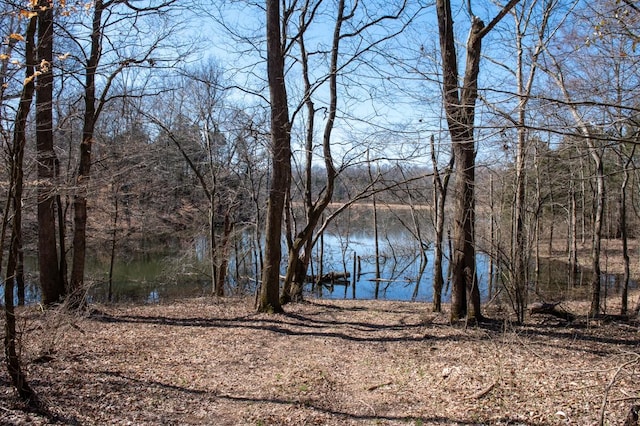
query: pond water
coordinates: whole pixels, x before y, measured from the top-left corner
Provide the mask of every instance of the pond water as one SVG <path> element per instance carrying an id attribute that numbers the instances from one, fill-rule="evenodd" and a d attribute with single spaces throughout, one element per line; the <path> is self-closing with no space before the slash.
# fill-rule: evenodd
<path id="1" fill-rule="evenodd" d="M 433 301 L 433 259 L 434 253 L 432 248 L 426 248 L 427 263 L 420 277 L 421 260 L 420 245 L 409 237 L 408 233 L 396 233 L 381 241 L 379 246 L 380 280 L 375 280 L 375 242 L 372 236 L 361 234 L 353 236 L 346 240 L 335 234 L 325 235 L 324 242 L 323 272 L 349 273 L 349 277 L 336 285 L 326 284 L 322 287 L 321 292 L 313 292 L 327 298 L 343 298 L 374 299 L 378 287 L 378 298 L 392 300 Z M 480 252 L 477 256 L 477 271 L 481 295 L 485 300 L 488 296 L 488 257 Z M 449 301 L 450 291 L 443 291 L 443 301 Z M 448 263 L 445 257 L 442 272 L 447 273 Z M 308 283 L 307 290 L 312 292 L 312 285 Z M 356 279 L 354 292 L 354 275 Z M 354 269 L 354 255 L 356 260 Z"/>
<path id="2" fill-rule="evenodd" d="M 407 232 L 397 231 L 386 234 L 380 241 L 380 281 L 375 281 L 375 246 L 373 236 L 364 232 L 347 234 L 343 233 L 326 233 L 323 239 L 323 252 L 322 273 L 349 274 L 348 278 L 315 288 L 310 283 L 304 288 L 309 296 L 338 299 L 345 298 L 374 299 L 377 295 L 378 299 L 431 302 L 433 294 L 433 249 L 426 245 L 427 264 L 421 276 L 420 244 Z M 117 260 L 112 280 L 112 302 L 155 303 L 181 298 L 207 296 L 212 293 L 209 265 L 203 252 L 202 238 L 195 238 L 192 250 L 178 254 L 160 255 L 138 259 Z M 588 297 L 587 272 L 581 271 L 569 282 L 566 265 L 561 262 L 547 263 L 541 267 L 537 292 L 548 300 L 559 300 Z M 91 284 L 88 296 L 90 301 L 99 302 L 107 301 L 108 289 L 108 262 L 94 259 L 88 263 L 86 281 Z M 251 294 L 255 292 L 255 275 L 251 266 L 242 271 L 241 262 L 232 257 L 229 274 L 228 294 Z M 477 275 L 482 299 L 486 301 L 492 294 L 489 288 L 489 257 L 482 253 L 477 254 Z M 30 302 L 40 301 L 40 293 L 33 272 L 27 275 L 26 299 Z M 620 279 L 614 275 L 606 275 L 602 278 L 609 297 L 617 293 L 620 287 Z M 313 253 L 309 274 L 314 275 L 319 272 L 320 243 Z M 442 295 L 445 302 L 450 300 L 450 292 L 446 286 Z M 36 271 L 34 259 L 26 265 L 27 271 Z M 443 268 L 446 275 L 448 264 L 445 255 Z M 286 264 L 283 259 L 282 274 Z"/>

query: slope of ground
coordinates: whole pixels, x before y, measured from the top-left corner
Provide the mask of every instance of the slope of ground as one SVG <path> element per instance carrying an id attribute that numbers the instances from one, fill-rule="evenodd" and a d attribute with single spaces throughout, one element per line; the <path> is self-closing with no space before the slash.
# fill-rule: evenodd
<path id="1" fill-rule="evenodd" d="M 556 318 L 543 316 L 529 318 L 525 326 L 516 327 L 504 320 L 477 327 L 450 326 L 446 314 L 431 314 L 429 305 L 409 302 L 316 300 L 288 306 L 286 315 L 256 314 L 248 299 L 192 299 L 167 304 L 136 306 L 97 306 L 91 315 L 80 316 L 31 308 L 21 313 L 22 353 L 28 377 L 57 419 L 21 412 L 3 368 L 0 374 L 0 422 L 5 424 L 166 425 L 361 425 L 375 424 L 448 425 L 469 424 L 513 425 L 598 424 L 621 424 L 631 405 L 640 402 L 640 335 L 637 323 L 610 320 L 589 321 L 581 318 L 569 324 Z"/>

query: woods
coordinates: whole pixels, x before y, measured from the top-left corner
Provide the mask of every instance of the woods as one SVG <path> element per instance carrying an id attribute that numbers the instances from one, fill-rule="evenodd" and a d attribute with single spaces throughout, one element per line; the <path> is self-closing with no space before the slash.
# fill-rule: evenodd
<path id="1" fill-rule="evenodd" d="M 483 305 L 500 306 L 508 320 L 523 327 L 532 313 L 575 319 L 575 314 L 555 310 L 575 290 L 590 302 L 587 317 L 595 322 L 614 314 L 627 321 L 638 315 L 640 300 L 633 298 L 639 262 L 636 252 L 639 218 L 638 125 L 640 6 L 634 1 L 511 0 L 499 3 L 394 1 L 300 0 L 264 2 L 222 1 L 213 8 L 200 2 L 100 0 L 86 4 L 36 0 L 0 5 L 0 134 L 3 154 L 1 260 L 4 294 L 5 359 L 12 385 L 23 400 L 37 400 L 20 363 L 20 314 L 39 302 L 45 310 L 91 311 L 93 304 L 113 300 L 115 268 L 136 259 L 163 258 L 165 281 L 192 281 L 204 287 L 207 297 L 250 296 L 258 313 L 283 313 L 293 304 L 322 291 L 322 276 L 351 277 L 352 299 L 371 273 L 372 298 L 383 298 L 391 284 L 411 286 L 415 301 L 421 286 L 430 288 L 425 312 L 446 313 L 451 325 L 492 323 Z M 371 254 L 357 244 L 369 233 L 376 250 Z M 108 281 L 106 301 L 96 288 Z M 324 251 L 326 238 L 336 251 Z M 416 272 L 401 261 L 418 264 Z M 160 297 L 153 287 L 147 298 Z"/>

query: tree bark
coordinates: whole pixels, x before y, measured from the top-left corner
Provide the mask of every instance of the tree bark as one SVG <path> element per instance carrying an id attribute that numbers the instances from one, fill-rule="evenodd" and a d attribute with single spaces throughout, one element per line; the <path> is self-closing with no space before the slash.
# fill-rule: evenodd
<path id="1" fill-rule="evenodd" d="M 444 286 L 444 280 L 442 264 L 443 260 L 444 227 L 445 217 L 445 207 L 448 184 L 454 164 L 454 158 L 453 154 L 443 173 L 442 177 L 437 165 L 434 136 L 431 136 L 430 140 L 431 148 L 431 155 L 433 170 L 433 195 L 435 222 L 434 266 L 433 277 L 433 306 L 432 308 L 434 312 L 441 312 L 442 308 L 442 290 Z"/>
<path id="2" fill-rule="evenodd" d="M 218 297 L 223 297 L 225 293 L 224 288 L 226 281 L 229 259 L 229 245 L 231 240 L 230 237 L 234 227 L 234 223 L 231 218 L 231 212 L 226 211 L 224 217 L 223 233 L 220 250 L 221 260 L 218 268 L 215 285 L 215 295 Z"/>
<path id="3" fill-rule="evenodd" d="M 601 271 L 600 262 L 602 232 L 603 216 L 605 200 L 605 179 L 602 155 L 589 136 L 587 136 L 591 155 L 595 165 L 596 171 L 596 187 L 595 202 L 596 204 L 594 214 L 592 244 L 592 266 L 591 289 L 591 297 L 590 316 L 596 316 L 600 314 Z"/>
<path id="4" fill-rule="evenodd" d="M 628 311 L 628 290 L 630 278 L 630 260 L 628 247 L 627 216 L 626 212 L 627 208 L 627 203 L 626 192 L 629 179 L 629 168 L 635 152 L 636 145 L 633 144 L 632 151 L 625 161 L 622 160 L 622 153 L 620 153 L 620 163 L 622 167 L 623 174 L 623 178 L 620 189 L 619 210 L 620 237 L 622 241 L 622 251 L 624 263 L 624 271 L 622 287 L 621 302 L 621 315 L 627 315 Z"/>
<path id="5" fill-rule="evenodd" d="M 94 5 L 94 11 L 92 25 L 90 54 L 85 69 L 84 106 L 83 126 L 78 169 L 76 177 L 77 192 L 73 198 L 74 229 L 73 238 L 73 256 L 70 283 L 70 293 L 73 297 L 72 304 L 77 306 L 83 303 L 82 299 L 84 282 L 84 274 L 86 255 L 87 192 L 90 177 L 91 157 L 91 152 L 97 115 L 96 110 L 96 91 L 95 82 L 98 63 L 101 55 L 102 21 L 103 4 L 102 0 L 95 0 Z"/>
<path id="6" fill-rule="evenodd" d="M 284 55 L 280 27 L 280 0 L 267 0 L 266 11 L 267 53 L 267 71 L 269 84 L 271 111 L 271 141 L 272 169 L 268 200 L 265 236 L 265 251 L 261 290 L 258 306 L 258 312 L 283 312 L 279 297 L 279 280 L 281 253 L 282 220 L 284 209 L 285 199 L 287 195 L 291 177 L 291 170 L 290 123 L 286 89 L 284 77 Z"/>
<path id="7" fill-rule="evenodd" d="M 589 154 L 593 160 L 595 171 L 594 213 L 592 225 L 592 238 L 591 261 L 592 265 L 591 286 L 591 295 L 590 316 L 596 316 L 600 314 L 601 271 L 600 262 L 601 247 L 603 220 L 605 200 L 605 180 L 603 160 L 603 148 L 599 147 L 593 137 L 592 130 L 579 113 L 577 107 L 571 103 L 571 98 L 559 66 L 557 62 L 554 63 L 558 69 L 558 74 L 551 74 L 568 104 L 571 113 L 587 145 Z"/>
<path id="8" fill-rule="evenodd" d="M 333 34 L 328 77 L 329 87 L 329 105 L 327 119 L 324 128 L 322 142 L 323 154 L 326 177 L 326 184 L 322 196 L 314 203 L 311 196 L 312 178 L 312 163 L 315 108 L 311 98 L 312 88 L 310 81 L 310 73 L 304 38 L 304 33 L 300 34 L 299 43 L 301 51 L 301 58 L 305 91 L 305 102 L 308 116 L 305 145 L 306 154 L 305 163 L 305 190 L 304 199 L 306 214 L 306 225 L 302 231 L 298 233 L 289 248 L 289 263 L 285 279 L 284 289 L 281 301 L 285 303 L 291 300 L 302 300 L 302 291 L 310 259 L 316 227 L 326 208 L 332 200 L 337 174 L 333 161 L 331 149 L 331 138 L 337 111 L 337 81 L 339 49 L 344 18 L 345 0 L 339 0 L 337 7 L 337 14 Z M 306 13 L 301 18 L 305 19 Z"/>
<path id="9" fill-rule="evenodd" d="M 479 290 L 477 285 L 474 230 L 475 224 L 475 147 L 474 132 L 475 108 L 478 88 L 477 81 L 481 56 L 482 39 L 519 1 L 510 0 L 491 21 L 487 26 L 477 17 L 473 16 L 466 48 L 466 62 L 465 71 L 461 88 L 459 81 L 453 22 L 450 0 L 437 0 L 436 4 L 443 75 L 444 106 L 455 160 L 455 188 L 456 200 L 453 217 L 453 253 L 451 261 L 452 287 L 451 321 L 456 321 L 467 316 L 480 320 L 482 319 Z"/>
<path id="10" fill-rule="evenodd" d="M 7 270 L 4 282 L 4 310 L 5 314 L 4 335 L 4 345 L 5 361 L 10 379 L 13 386 L 22 400 L 35 404 L 37 400 L 35 393 L 28 383 L 20 361 L 17 342 L 16 317 L 14 305 L 14 285 L 18 280 L 21 273 L 22 241 L 22 208 L 23 164 L 24 150 L 26 143 L 26 124 L 32 102 L 34 90 L 34 69 L 35 59 L 34 50 L 35 34 L 37 27 L 37 17 L 31 17 L 28 23 L 25 40 L 25 49 L 26 77 L 16 115 L 11 153 L 11 164 L 10 187 L 2 223 L 2 235 L 0 241 L 0 247 L 4 247 L 9 211 L 13 209 L 12 230 L 8 254 Z M 2 263 L 2 253 L 0 253 L 0 266 Z M 24 302 L 24 293 L 22 298 Z"/>
<path id="11" fill-rule="evenodd" d="M 455 178 L 456 200 L 453 217 L 453 251 L 451 261 L 452 287 L 451 321 L 456 321 L 467 316 L 467 291 L 475 287 L 474 282 L 468 282 L 468 278 L 475 279 L 475 257 L 474 234 L 475 208 L 474 203 L 475 147 L 473 136 L 474 110 L 477 93 L 477 79 L 479 68 L 481 41 L 481 32 L 485 23 L 474 17 L 467 45 L 467 68 L 461 94 L 458 90 L 458 70 L 451 9 L 449 0 L 437 0 L 436 5 L 438 18 L 440 43 L 442 59 L 445 109 L 451 140 L 453 155 L 455 159 Z M 480 316 L 479 305 L 475 313 Z"/>
<path id="12" fill-rule="evenodd" d="M 54 150 L 52 102 L 53 96 L 53 74 L 51 69 L 53 58 L 53 26 L 54 22 L 52 6 L 47 0 L 40 0 L 38 15 L 38 37 L 37 62 L 40 67 L 36 87 L 36 138 L 37 152 L 38 196 L 37 210 L 38 224 L 38 253 L 40 280 L 43 296 L 43 304 L 50 305 L 59 301 L 66 295 L 65 284 L 59 267 L 56 236 L 56 190 L 55 186 L 57 157 Z"/>

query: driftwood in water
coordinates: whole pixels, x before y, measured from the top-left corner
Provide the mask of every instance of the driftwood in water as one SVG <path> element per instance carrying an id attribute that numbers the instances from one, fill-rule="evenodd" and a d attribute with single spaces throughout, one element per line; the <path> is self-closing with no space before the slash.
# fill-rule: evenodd
<path id="1" fill-rule="evenodd" d="M 333 271 L 335 272 L 331 272 L 321 275 L 318 280 L 318 275 L 311 275 L 306 277 L 308 283 L 309 282 L 331 283 L 334 284 L 342 284 L 346 282 L 348 285 L 348 279 L 350 276 L 350 272 L 337 272 Z"/>
<path id="2" fill-rule="evenodd" d="M 565 320 L 570 322 L 575 319 L 575 315 L 565 310 L 557 307 L 561 302 L 553 303 L 549 303 L 537 302 L 532 304 L 531 304 L 529 308 L 530 314 L 546 314 L 554 316 Z"/>

